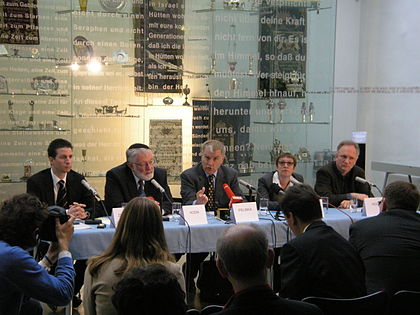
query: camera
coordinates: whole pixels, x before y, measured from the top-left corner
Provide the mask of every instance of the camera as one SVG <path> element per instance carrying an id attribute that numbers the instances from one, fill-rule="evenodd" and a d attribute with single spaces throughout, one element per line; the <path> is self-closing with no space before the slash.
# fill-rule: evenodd
<path id="1" fill-rule="evenodd" d="M 56 226 L 55 219 L 59 217 L 60 224 L 62 224 L 68 221 L 69 217 L 66 213 L 65 209 L 59 206 L 54 205 L 47 208 L 48 212 L 48 218 L 46 219 L 41 227 L 39 235 L 41 240 L 48 241 L 57 241 L 56 232 Z"/>

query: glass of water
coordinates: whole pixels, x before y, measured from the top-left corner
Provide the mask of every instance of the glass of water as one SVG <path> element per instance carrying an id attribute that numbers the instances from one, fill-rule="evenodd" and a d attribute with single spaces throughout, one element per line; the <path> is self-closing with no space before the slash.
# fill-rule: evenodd
<path id="1" fill-rule="evenodd" d="M 179 220 L 180 213 L 182 208 L 182 204 L 179 202 L 173 202 L 172 205 L 172 215 L 173 221 L 178 222 Z"/>
<path id="2" fill-rule="evenodd" d="M 358 204 L 358 199 L 356 198 L 351 198 L 350 201 L 350 212 L 354 213 L 357 212 Z"/>
<path id="3" fill-rule="evenodd" d="M 268 213 L 268 202 L 269 200 L 265 198 L 261 198 L 259 202 L 259 214 L 263 215 L 267 215 Z"/>
<path id="4" fill-rule="evenodd" d="M 329 202 L 329 198 L 325 196 L 323 197 L 321 197 L 322 204 L 322 208 L 324 213 L 324 215 L 328 214 Z"/>

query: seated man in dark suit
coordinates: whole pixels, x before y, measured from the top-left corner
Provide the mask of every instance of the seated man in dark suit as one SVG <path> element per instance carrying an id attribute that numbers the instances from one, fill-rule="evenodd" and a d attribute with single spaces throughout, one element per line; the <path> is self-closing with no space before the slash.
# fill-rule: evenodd
<path id="1" fill-rule="evenodd" d="M 302 299 L 308 296 L 315 296 L 337 298 L 353 298 L 362 296 L 366 294 L 363 264 L 358 254 L 351 244 L 333 229 L 322 221 L 322 212 L 319 197 L 310 186 L 303 184 L 288 189 L 281 205 L 289 226 L 296 237 L 283 246 L 280 257 L 281 280 L 280 291 L 280 296 L 296 299 Z"/>
<path id="2" fill-rule="evenodd" d="M 154 166 L 154 156 L 149 147 L 143 144 L 133 144 L 126 150 L 126 162 L 108 171 L 106 175 L 105 194 L 105 203 L 109 213 L 111 213 L 112 208 L 119 207 L 124 203 L 128 202 L 135 197 L 153 197 L 154 200 L 159 203 L 165 214 L 170 214 L 172 210 L 172 197 L 170 189 L 167 182 L 167 175 L 166 170 Z M 167 200 L 164 194 L 161 193 L 160 190 L 151 183 L 152 178 L 159 183 L 171 200 Z"/>
<path id="3" fill-rule="evenodd" d="M 222 165 L 225 158 L 225 148 L 224 144 L 216 140 L 209 140 L 202 144 L 200 155 L 202 162 L 191 168 L 184 171 L 181 175 L 181 191 L 182 201 L 184 205 L 199 204 L 205 204 L 207 211 L 214 211 L 218 208 L 228 208 L 230 201 L 223 188 L 223 184 L 228 184 L 237 197 L 242 195 L 238 180 L 238 175 L 237 171 L 230 167 Z M 187 261 L 191 261 L 186 272 L 186 281 L 187 291 L 191 292 L 195 292 L 195 285 L 193 281 L 199 270 L 201 262 L 207 257 L 208 252 L 191 254 Z"/>
<path id="4" fill-rule="evenodd" d="M 229 280 L 233 287 L 235 293 L 224 307 L 224 310 L 214 314 L 249 315 L 258 315 L 262 314 L 266 315 L 283 314 L 287 315 L 298 314 L 322 314 L 317 306 L 302 302 L 284 299 L 276 295 L 267 282 L 267 268 L 270 268 L 273 262 L 273 250 L 268 248 L 268 241 L 264 231 L 253 225 L 237 225 L 229 228 L 217 241 L 217 258 L 216 263 L 221 275 Z"/>
<path id="5" fill-rule="evenodd" d="M 257 196 L 258 200 L 261 198 L 265 198 L 269 200 L 268 206 L 269 210 L 276 210 L 280 209 L 280 202 L 284 193 L 288 188 L 300 183 L 303 183 L 303 176 L 294 172 L 296 168 L 297 160 L 291 153 L 283 153 L 276 158 L 276 171 L 268 173 L 258 179 L 258 189 Z"/>
<path id="6" fill-rule="evenodd" d="M 365 178 L 365 174 L 362 168 L 355 165 L 359 155 L 360 150 L 358 144 L 352 141 L 346 140 L 340 143 L 337 147 L 336 157 L 336 161 L 332 162 L 327 165 L 322 167 L 317 171 L 316 176 L 315 191 L 321 196 L 329 197 L 329 202 L 336 207 L 345 208 L 349 208 L 352 198 L 359 199 L 359 206 L 365 198 L 372 197 L 372 195 L 369 184 L 363 184 L 355 181 L 355 177 Z"/>
<path id="7" fill-rule="evenodd" d="M 78 218 L 83 219 L 102 215 L 98 206 L 94 206 L 94 198 L 90 191 L 80 183 L 84 178 L 84 176 L 72 170 L 73 154 L 73 147 L 71 143 L 64 139 L 55 139 L 48 145 L 48 157 L 51 167 L 35 174 L 27 180 L 27 192 L 38 197 L 41 201 L 46 203 L 48 206 L 57 205 L 67 209 L 67 213 Z M 86 260 L 77 260 L 74 266 L 76 273 L 75 286 L 73 304 L 76 307 L 81 304 L 81 299 L 77 296 L 83 284 L 86 265 Z"/>
<path id="8" fill-rule="evenodd" d="M 114 289 L 115 293 L 112 298 L 112 302 L 119 315 L 132 315 L 143 314 L 166 315 L 185 315 L 187 307 L 185 300 L 185 295 L 175 275 L 168 270 L 165 266 L 158 264 L 153 264 L 140 267 L 136 267 L 132 269 L 124 276 L 122 280 L 115 285 Z"/>
<path id="9" fill-rule="evenodd" d="M 417 212 L 420 198 L 419 191 L 412 183 L 398 181 L 390 184 L 385 188 L 383 200 L 381 204 L 382 211 L 379 215 L 359 221 L 350 226 L 350 241 L 362 258 L 366 271 L 366 283 L 368 294 L 384 289 L 392 293 L 401 290 L 409 290 L 420 291 L 420 216 Z"/>

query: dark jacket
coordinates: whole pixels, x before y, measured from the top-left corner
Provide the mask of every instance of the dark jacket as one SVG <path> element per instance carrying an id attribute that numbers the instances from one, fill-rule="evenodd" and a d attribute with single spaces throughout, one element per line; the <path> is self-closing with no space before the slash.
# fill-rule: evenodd
<path id="1" fill-rule="evenodd" d="M 111 213 L 113 207 L 121 207 L 121 204 L 129 202 L 133 198 L 138 196 L 137 185 L 131 169 L 124 163 L 110 170 L 106 173 L 105 196 L 105 203 L 109 213 Z M 164 188 L 166 193 L 171 200 L 170 201 L 149 181 L 145 182 L 144 190 L 147 197 L 151 196 L 160 204 L 163 199 L 163 208 L 166 214 L 171 213 L 172 209 L 172 197 L 170 189 L 167 182 L 167 177 L 166 170 L 154 167 L 154 179 Z"/>
<path id="2" fill-rule="evenodd" d="M 216 315 L 276 315 L 280 314 L 285 315 L 321 315 L 322 313 L 320 309 L 316 306 L 308 303 L 298 301 L 288 300 L 277 296 L 269 286 L 257 286 L 239 292 L 232 296 L 226 305 L 223 311 L 214 313 Z"/>
<path id="3" fill-rule="evenodd" d="M 329 202 L 335 206 L 339 206 L 342 201 L 350 198 L 346 197 L 348 193 L 360 193 L 365 194 L 371 197 L 373 196 L 369 185 L 360 183 L 355 181 L 355 177 L 365 178 L 365 171 L 356 165 L 350 170 L 350 172 L 343 177 L 337 168 L 335 162 L 332 162 L 325 166 L 324 166 L 317 171 L 316 176 L 315 191 L 321 196 L 329 197 Z"/>
<path id="4" fill-rule="evenodd" d="M 265 198 L 269 200 L 268 206 L 269 210 L 279 210 L 280 206 L 280 201 L 283 193 L 275 191 L 273 184 L 273 175 L 275 171 L 263 175 L 258 181 L 257 200 L 258 202 L 260 198 Z M 292 176 L 298 181 L 302 183 L 304 182 L 303 176 L 293 172 Z M 276 189 L 280 189 L 280 191 L 285 192 L 282 188 L 277 185 Z"/>
<path id="5" fill-rule="evenodd" d="M 368 293 L 372 293 L 383 289 L 393 292 L 401 290 L 409 290 L 420 291 L 420 215 L 414 211 L 397 209 L 393 209 L 381 213 L 377 216 L 358 221 L 350 226 L 350 241 L 358 252 L 364 263 L 366 271 L 366 284 Z"/>
<path id="6" fill-rule="evenodd" d="M 309 225 L 304 233 L 291 240 L 282 248 L 280 256 L 281 282 L 280 294 L 281 296 L 299 300 L 309 296 L 315 296 L 337 298 L 353 298 L 362 296 L 366 294 L 363 264 L 358 254 L 351 244 L 333 229 L 322 221 L 314 221 Z"/>
<path id="7" fill-rule="evenodd" d="M 72 170 L 67 173 L 66 183 L 67 197 L 67 204 L 70 205 L 74 202 L 86 204 L 85 210 L 89 212 L 91 218 L 105 215 L 102 208 L 97 204 L 95 204 L 95 200 L 91 192 L 84 187 L 81 183 L 82 179 L 86 179 L 84 176 Z M 53 182 L 50 168 L 38 172 L 29 178 L 27 179 L 27 192 L 38 197 L 43 202 L 47 203 L 48 206 L 55 205 L 55 200 Z"/>
<path id="8" fill-rule="evenodd" d="M 198 165 L 184 171 L 181 175 L 181 195 L 183 204 L 188 205 L 192 204 L 195 199 L 196 201 L 196 193 L 205 186 L 207 195 L 207 184 L 208 180 L 200 162 Z M 223 184 L 228 184 L 236 196 L 242 196 L 242 192 L 239 186 L 237 175 L 238 175 L 237 171 L 230 167 L 222 165 L 218 170 L 215 182 L 215 203 L 218 208 L 227 208 L 230 201 L 223 188 Z"/>

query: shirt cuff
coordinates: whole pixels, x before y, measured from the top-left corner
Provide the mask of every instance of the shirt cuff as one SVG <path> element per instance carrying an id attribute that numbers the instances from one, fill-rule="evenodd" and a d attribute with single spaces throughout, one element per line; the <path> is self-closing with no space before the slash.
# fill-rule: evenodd
<path id="1" fill-rule="evenodd" d="M 58 260 L 59 259 L 66 257 L 72 258 L 72 256 L 70 252 L 66 250 L 65 251 L 61 251 L 58 256 Z"/>

